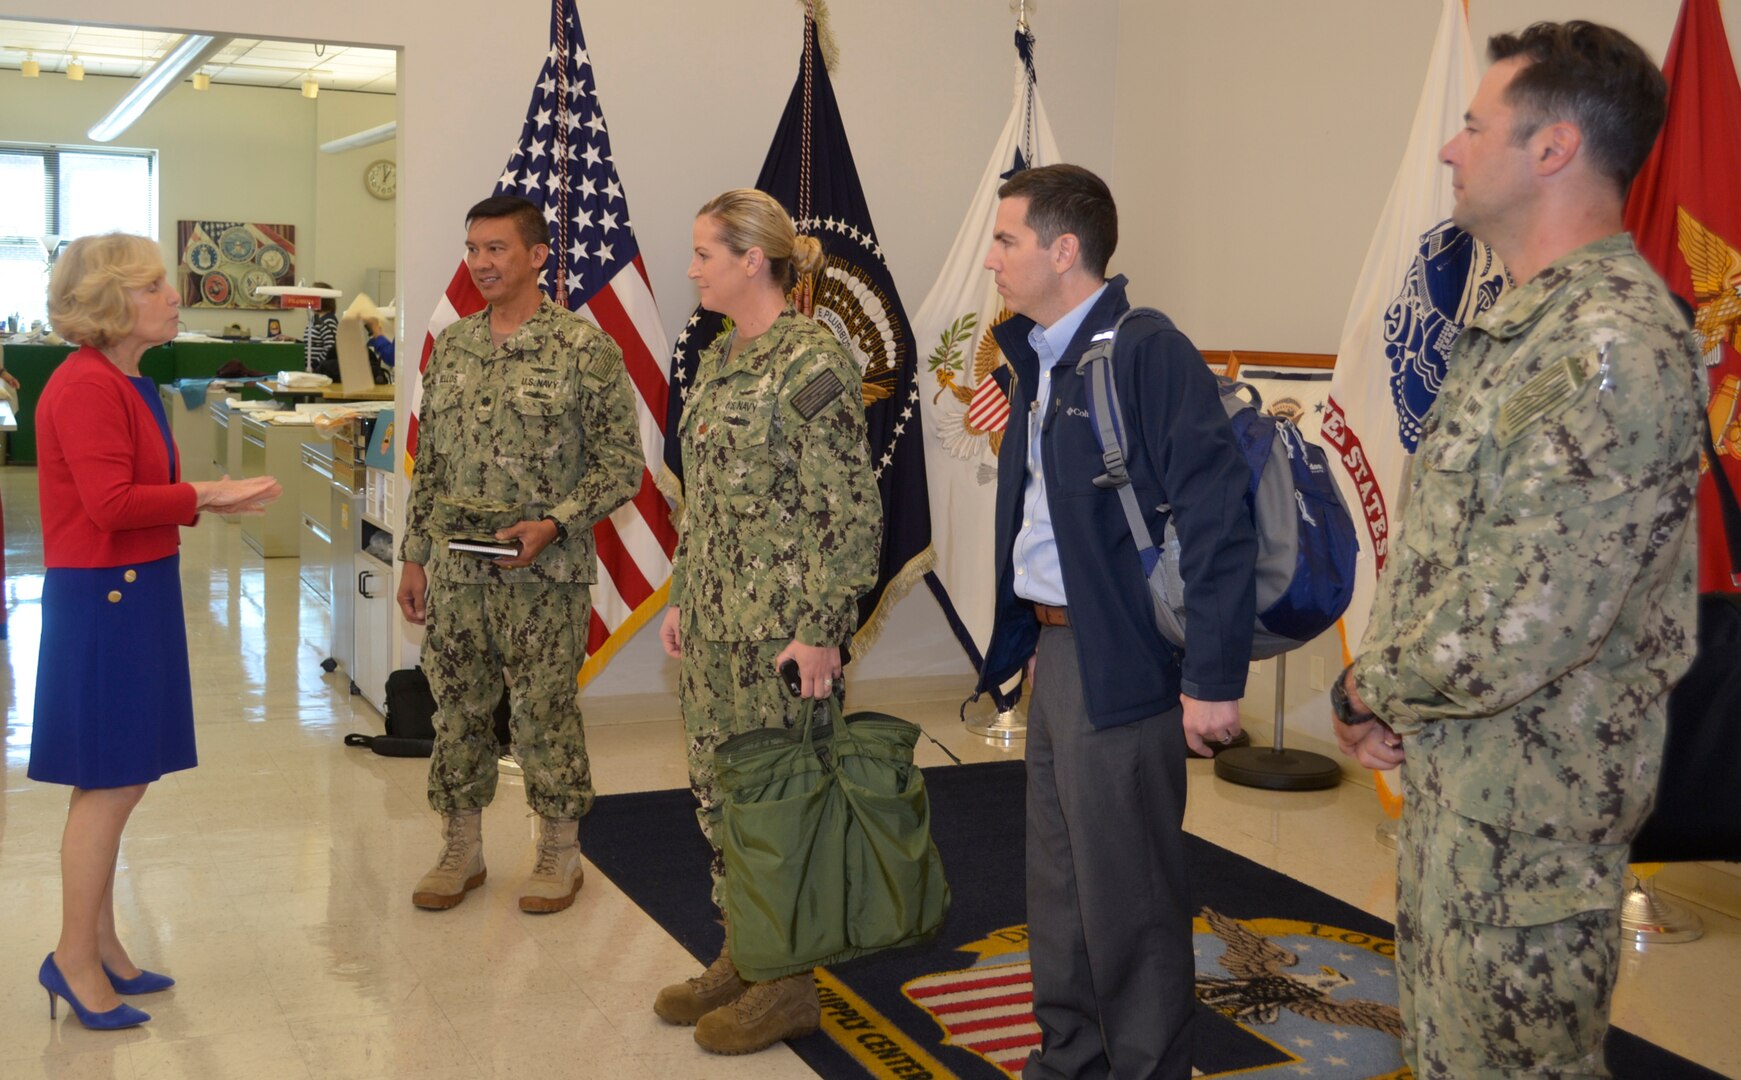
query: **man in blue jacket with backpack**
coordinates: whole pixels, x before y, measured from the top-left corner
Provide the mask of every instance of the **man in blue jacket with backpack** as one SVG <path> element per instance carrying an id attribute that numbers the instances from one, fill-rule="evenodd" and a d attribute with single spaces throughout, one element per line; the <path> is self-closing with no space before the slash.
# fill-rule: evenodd
<path id="1" fill-rule="evenodd" d="M 1204 754 L 1236 737 L 1253 633 L 1256 538 L 1247 499 L 1251 472 L 1239 454 L 1212 374 L 1191 342 L 1165 319 L 1127 325 L 1112 361 L 1133 485 L 1155 537 L 1171 516 L 1182 550 L 1188 640 L 1183 653 L 1162 641 L 1138 552 L 1115 489 L 1095 482 L 1107 471 L 1077 360 L 1128 310 L 1124 277 L 1103 278 L 1117 240 L 1117 210 L 1106 184 L 1081 166 L 1056 165 L 1016 173 L 1002 187 L 988 267 L 1012 316 L 993 331 L 1010 365 L 1010 420 L 1000 449 L 996 525 L 996 615 L 978 688 L 999 687 L 1025 670 L 1032 684 L 1027 743 L 1027 900 L 1035 1014 L 1043 1040 L 1023 1071 L 1027 1080 L 1087 1077 L 1188 1077 L 1191 1073 L 1193 997 L 1192 913 L 1182 837 L 1187 747 Z"/>

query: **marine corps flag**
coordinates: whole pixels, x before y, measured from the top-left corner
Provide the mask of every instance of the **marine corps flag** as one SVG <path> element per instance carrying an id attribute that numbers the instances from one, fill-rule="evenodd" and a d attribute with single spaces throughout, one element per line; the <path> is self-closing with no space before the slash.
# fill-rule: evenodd
<path id="1" fill-rule="evenodd" d="M 1365 522 L 1353 600 L 1341 623 L 1345 654 L 1358 651 L 1400 516 L 1406 464 L 1445 374 L 1456 335 L 1467 322 L 1494 302 L 1505 286 L 1504 270 L 1489 249 L 1449 222 L 1453 201 L 1450 169 L 1438 161 L 1439 149 L 1463 127 L 1463 116 L 1478 79 L 1462 0 L 1446 0 L 1406 149 L 1364 263 L 1344 326 L 1320 437 L 1341 464 L 1340 480 L 1348 504 Z M 1393 795 L 1382 773 L 1374 773 L 1382 803 L 1393 816 L 1400 812 L 1400 795 Z"/>
<path id="2" fill-rule="evenodd" d="M 1015 172 L 1061 160 L 1037 90 L 1033 33 L 1024 25 L 1017 30 L 1014 101 L 1009 117 L 988 162 L 942 270 L 913 323 L 922 364 L 920 404 L 924 421 L 927 472 L 936 566 L 931 580 L 954 630 L 976 671 L 982 665 L 982 650 L 989 638 L 994 612 L 994 523 L 998 451 L 1008 414 L 1008 395 L 992 374 L 1007 364 L 990 330 L 1008 316 L 991 275 L 983 266 L 990 245 L 1001 183 Z"/>
<path id="3" fill-rule="evenodd" d="M 797 308 L 831 330 L 860 368 L 871 456 L 883 507 L 884 529 L 877 582 L 859 602 L 859 629 L 853 641 L 854 655 L 862 655 L 875 641 L 887 612 L 931 566 L 931 534 L 911 330 L 876 237 L 827 70 L 815 18 L 806 12 L 803 54 L 797 79 L 755 186 L 780 201 L 792 215 L 799 232 L 817 237 L 826 256 L 822 271 L 801 279 L 790 297 Z M 679 337 L 671 372 L 672 395 L 666 430 L 680 431 L 681 399 L 691 382 L 700 354 L 723 329 L 722 317 L 698 308 Z M 681 483 L 681 449 L 675 437 L 667 442 L 665 461 L 669 473 Z"/>
<path id="4" fill-rule="evenodd" d="M 1741 485 L 1741 303 L 1741 195 L 1735 180 L 1741 173 L 1741 94 L 1717 0 L 1684 0 L 1663 68 L 1669 86 L 1667 122 L 1632 187 L 1624 219 L 1641 253 L 1661 273 L 1672 290 L 1692 305 L 1711 387 L 1709 414 L 1719 460 L 1735 487 Z M 1722 516 L 1712 479 L 1705 475 L 1699 487 L 1699 591 L 1735 592 L 1741 589 L 1731 577 Z"/>

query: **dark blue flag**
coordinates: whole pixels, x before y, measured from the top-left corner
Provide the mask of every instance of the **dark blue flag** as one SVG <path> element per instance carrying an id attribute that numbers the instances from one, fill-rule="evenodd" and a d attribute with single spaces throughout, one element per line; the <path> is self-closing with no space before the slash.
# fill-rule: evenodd
<path id="1" fill-rule="evenodd" d="M 790 297 L 797 308 L 831 330 L 860 366 L 870 448 L 884 512 L 884 532 L 877 584 L 859 602 L 859 631 L 854 640 L 854 653 L 861 656 L 875 640 L 887 611 L 932 567 L 931 534 L 912 332 L 877 239 L 812 20 L 806 15 L 803 55 L 798 76 L 755 186 L 780 201 L 793 218 L 800 233 L 817 237 L 825 255 L 824 269 L 801 280 Z M 698 307 L 678 336 L 672 366 L 667 432 L 678 432 L 683 403 L 701 352 L 717 338 L 726 324 L 721 316 Z M 682 481 L 680 439 L 666 442 L 665 463 L 671 475 Z"/>

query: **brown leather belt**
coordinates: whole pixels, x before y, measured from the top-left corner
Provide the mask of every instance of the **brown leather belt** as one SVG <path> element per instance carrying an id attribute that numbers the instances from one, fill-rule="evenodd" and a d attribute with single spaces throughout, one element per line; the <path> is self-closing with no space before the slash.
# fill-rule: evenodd
<path id="1" fill-rule="evenodd" d="M 1034 609 L 1038 621 L 1043 625 L 1059 627 L 1066 627 L 1070 625 L 1067 607 L 1045 605 L 1036 603 Z"/>

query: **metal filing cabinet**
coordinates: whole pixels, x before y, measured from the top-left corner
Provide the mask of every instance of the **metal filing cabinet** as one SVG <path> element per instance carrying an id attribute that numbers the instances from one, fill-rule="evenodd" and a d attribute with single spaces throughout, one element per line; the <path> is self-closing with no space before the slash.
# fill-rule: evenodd
<path id="1" fill-rule="evenodd" d="M 241 450 L 240 445 L 240 420 L 243 414 L 239 411 L 231 409 L 225 396 L 209 397 L 207 409 L 211 424 L 211 479 L 240 475 Z M 223 521 L 237 523 L 243 519 L 240 515 L 222 515 Z"/>
<path id="2" fill-rule="evenodd" d="M 326 436 L 302 442 L 300 449 L 300 465 L 296 480 L 300 515 L 300 576 L 317 595 L 331 603 L 333 591 L 333 567 L 332 540 L 334 529 L 332 492 L 334 460 L 332 440 Z"/>
<path id="3" fill-rule="evenodd" d="M 332 453 L 330 498 L 332 590 L 332 637 L 329 654 L 334 663 L 354 678 L 357 593 L 352 580 L 364 494 L 363 446 L 359 440 L 366 439 L 364 424 L 352 420 L 335 433 L 330 443 Z"/>
<path id="4" fill-rule="evenodd" d="M 160 396 L 180 457 L 181 479 L 190 483 L 212 479 L 212 455 L 208 449 L 213 445 L 212 420 L 208 405 L 203 402 L 199 405 L 190 407 L 179 389 L 170 383 L 159 387 Z"/>
<path id="5" fill-rule="evenodd" d="M 325 438 L 311 425 L 277 425 L 267 422 L 259 411 L 231 415 L 231 430 L 240 435 L 240 475 L 246 477 L 270 475 L 278 479 L 282 485 L 294 491 L 301 466 L 301 448 L 304 443 Z M 298 557 L 301 552 L 302 501 L 288 493 L 268 505 L 264 514 L 243 516 L 241 520 L 243 541 L 264 557 Z"/>
<path id="6" fill-rule="evenodd" d="M 395 476 L 390 468 L 370 467 L 370 446 L 378 431 L 384 440 L 391 429 L 390 413 L 352 424 L 354 435 L 348 448 L 335 447 L 335 483 L 341 475 L 351 484 L 354 529 L 351 535 L 355 546 L 351 556 L 352 660 L 349 668 L 353 685 L 376 709 L 385 712 L 385 680 L 391 668 L 392 612 L 396 605 L 391 557 L 384 561 L 368 553 L 368 544 L 379 535 L 385 538 L 387 551 L 392 551 L 392 493 Z M 377 465 L 391 462 L 391 446 L 379 449 Z M 335 582 L 335 589 L 346 588 Z"/>
<path id="7" fill-rule="evenodd" d="M 229 457 L 228 442 L 231 411 L 226 399 L 220 396 L 208 400 L 207 409 L 210 420 L 211 441 L 209 455 L 213 479 L 229 473 Z"/>

